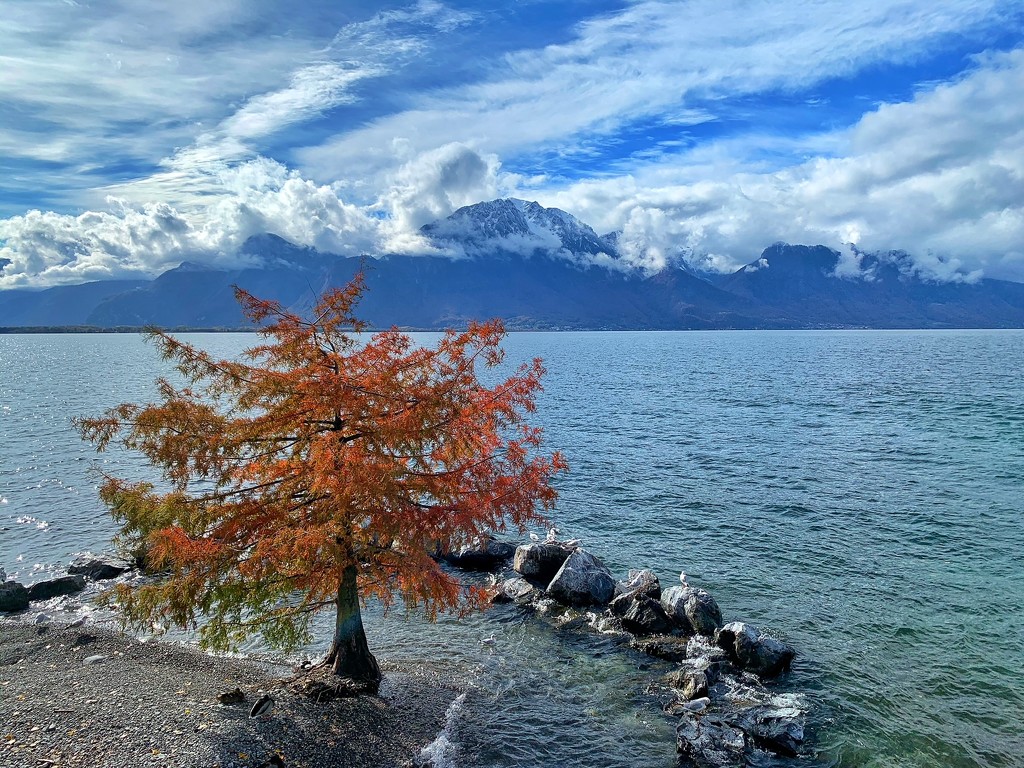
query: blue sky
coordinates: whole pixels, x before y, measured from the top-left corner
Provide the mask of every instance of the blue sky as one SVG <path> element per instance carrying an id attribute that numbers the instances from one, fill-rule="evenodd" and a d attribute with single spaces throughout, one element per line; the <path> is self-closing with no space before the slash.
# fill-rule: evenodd
<path id="1" fill-rule="evenodd" d="M 735 269 L 775 240 L 910 252 L 922 275 L 942 280 L 990 276 L 1024 280 L 1024 9 L 1018 1 L 865 2 L 860 0 L 635 2 L 369 3 L 178 0 L 174 3 L 7 0 L 0 35 L 0 258 L 10 261 L 0 274 L 0 287 L 41 286 L 161 271 L 185 259 L 230 264 L 245 238 L 262 230 L 337 253 L 423 252 L 417 228 L 466 204 L 501 196 L 522 197 L 568 210 L 601 231 L 621 230 L 626 259 L 653 269 L 683 254 L 714 269 Z"/>

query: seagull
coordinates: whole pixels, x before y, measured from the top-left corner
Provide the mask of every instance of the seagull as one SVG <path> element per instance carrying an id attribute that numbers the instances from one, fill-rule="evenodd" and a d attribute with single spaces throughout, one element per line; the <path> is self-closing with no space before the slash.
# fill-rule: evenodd
<path id="1" fill-rule="evenodd" d="M 570 549 L 575 549 L 581 546 L 582 542 L 580 539 L 573 539 L 564 543 L 563 547 Z"/>
<path id="2" fill-rule="evenodd" d="M 547 535 L 546 543 L 552 543 L 556 541 L 557 537 L 560 532 L 557 527 L 553 527 L 548 530 Z"/>
<path id="3" fill-rule="evenodd" d="M 249 714 L 249 718 L 255 718 L 269 714 L 273 707 L 275 702 L 273 698 L 268 694 L 263 694 L 254 704 Z"/>
<path id="4" fill-rule="evenodd" d="M 494 634 L 492 634 L 489 636 L 481 639 L 481 644 L 487 646 L 493 646 L 496 642 L 496 638 Z"/>
<path id="5" fill-rule="evenodd" d="M 687 576 L 685 572 L 680 572 L 679 577 L 679 579 L 682 585 L 687 586 Z"/>
<path id="6" fill-rule="evenodd" d="M 710 703 L 710 699 L 707 697 L 704 697 L 686 702 L 682 705 L 684 710 L 692 712 L 700 712 L 707 708 Z"/>
<path id="7" fill-rule="evenodd" d="M 534 532 L 530 532 L 529 534 L 529 538 L 534 542 L 538 542 L 540 541 L 540 537 L 535 533 Z"/>

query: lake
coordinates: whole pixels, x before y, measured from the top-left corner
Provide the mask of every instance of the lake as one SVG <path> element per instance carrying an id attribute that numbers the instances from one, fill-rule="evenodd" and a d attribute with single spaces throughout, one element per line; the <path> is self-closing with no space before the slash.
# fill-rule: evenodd
<path id="1" fill-rule="evenodd" d="M 510 335 L 505 344 L 510 362 L 543 356 L 548 371 L 536 421 L 545 427 L 547 446 L 564 451 L 572 470 L 558 480 L 561 498 L 554 516 L 564 538 L 579 538 L 621 578 L 630 567 L 652 567 L 669 586 L 681 569 L 715 596 L 727 620 L 749 621 L 792 643 L 800 653 L 782 689 L 803 695 L 810 710 L 816 765 L 993 767 L 1024 765 L 1024 372 L 1024 331 L 751 331 L 747 332 L 527 333 Z M 503 605 L 464 621 L 444 618 L 434 626 L 400 613 L 367 616 L 369 641 L 379 658 L 443 666 L 474 686 L 453 718 L 447 761 L 456 766 L 619 766 L 665 768 L 675 765 L 672 726 L 643 689 L 666 667 L 625 651 L 600 635 L 567 631 Z M 70 417 L 95 414 L 121 401 L 149 401 L 165 364 L 135 335 L 0 335 L 0 566 L 27 583 L 64 566 L 76 551 L 107 549 L 115 529 L 95 495 L 100 471 L 149 477 L 137 458 L 114 453 L 97 456 L 72 430 Z M 253 335 L 185 335 L 219 355 L 232 356 L 254 340 Z"/>

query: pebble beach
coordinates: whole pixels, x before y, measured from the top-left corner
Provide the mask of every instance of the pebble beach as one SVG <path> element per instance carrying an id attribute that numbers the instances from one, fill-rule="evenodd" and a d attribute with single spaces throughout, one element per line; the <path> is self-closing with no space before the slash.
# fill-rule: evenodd
<path id="1" fill-rule="evenodd" d="M 92 626 L 71 627 L 48 623 L 33 625 L 0 618 L 0 764 L 7 768 L 56 768 L 60 766 L 87 766 L 91 768 L 253 768 L 270 765 L 303 768 L 413 766 L 423 748 L 433 742 L 444 727 L 447 710 L 459 694 L 431 670 L 382 664 L 386 677 L 378 695 L 319 703 L 285 686 L 296 671 L 284 663 L 207 655 L 189 646 L 168 642 L 141 642 L 132 636 Z M 268 715 L 249 717 L 252 704 L 265 693 L 275 701 Z M 245 699 L 237 704 L 220 704 L 217 695 L 239 688 Z"/>

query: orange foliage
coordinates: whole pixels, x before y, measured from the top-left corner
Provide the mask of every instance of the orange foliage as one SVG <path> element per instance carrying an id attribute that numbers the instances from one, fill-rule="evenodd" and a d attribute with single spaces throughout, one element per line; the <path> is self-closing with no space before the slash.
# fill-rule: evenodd
<path id="1" fill-rule="evenodd" d="M 168 580 L 121 595 L 130 616 L 141 621 L 165 617 L 184 625 L 205 621 L 203 640 L 215 647 L 228 647 L 250 631 L 262 630 L 273 644 L 288 646 L 303 641 L 309 614 L 335 600 L 345 568 L 356 567 L 360 595 L 390 604 L 396 597 L 429 613 L 475 605 L 481 598 L 440 569 L 431 556 L 491 531 L 541 522 L 557 498 L 550 479 L 567 467 L 560 453 L 542 454 L 540 430 L 527 425 L 544 370 L 538 358 L 494 386 L 483 386 L 476 372 L 502 363 L 503 324 L 496 320 L 445 333 L 434 348 L 416 346 L 408 336 L 393 330 L 368 336 L 351 311 L 364 286 L 359 277 L 349 285 L 323 294 L 308 320 L 236 288 L 236 294 L 247 315 L 260 326 L 261 341 L 238 360 L 223 360 L 156 330 L 150 337 L 184 377 L 184 386 L 158 381 L 160 401 L 143 406 L 124 404 L 78 424 L 83 435 L 102 449 L 112 441 L 143 453 L 161 472 L 170 492 L 156 494 L 149 485 L 109 479 L 101 493 L 130 536 L 143 539 L 153 560 L 169 570 Z"/>

